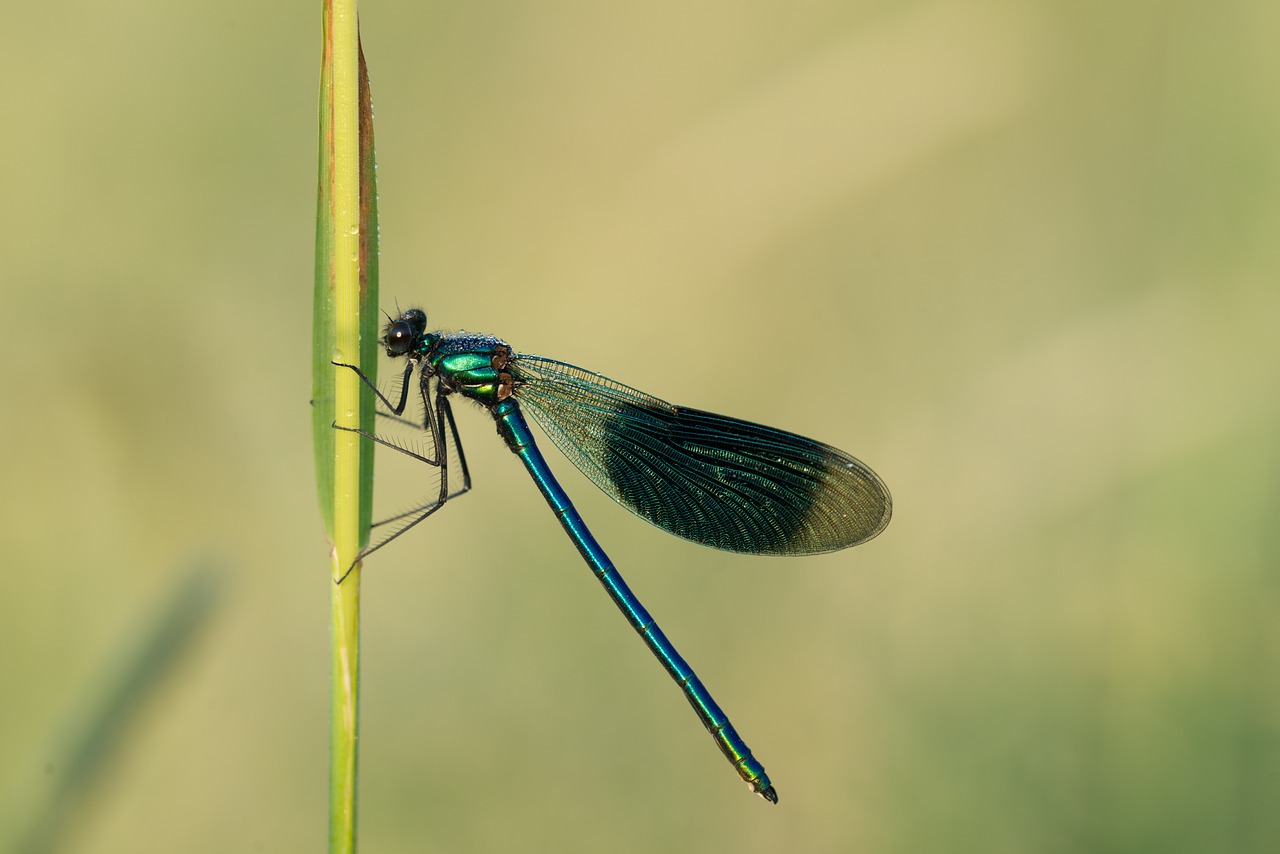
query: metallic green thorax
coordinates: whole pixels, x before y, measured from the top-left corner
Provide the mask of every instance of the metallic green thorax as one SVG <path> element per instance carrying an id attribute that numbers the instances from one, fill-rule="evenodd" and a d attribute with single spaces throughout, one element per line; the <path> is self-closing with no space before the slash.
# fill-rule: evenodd
<path id="1" fill-rule="evenodd" d="M 450 335 L 433 333 L 424 336 L 421 345 L 422 357 L 445 390 L 452 393 L 458 393 L 490 409 L 513 394 L 515 382 L 508 369 L 514 358 L 511 347 L 496 337 L 462 333 Z"/>

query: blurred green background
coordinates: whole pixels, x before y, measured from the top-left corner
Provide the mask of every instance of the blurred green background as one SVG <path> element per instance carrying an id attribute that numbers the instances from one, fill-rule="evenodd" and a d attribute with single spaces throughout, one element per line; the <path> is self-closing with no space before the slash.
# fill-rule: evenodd
<path id="1" fill-rule="evenodd" d="M 803 560 L 748 558 L 699 549 L 641 524 L 547 451 L 586 520 L 769 768 L 782 802 L 774 808 L 749 795 L 595 583 L 482 412 L 459 415 L 477 490 L 371 561 L 365 576 L 361 839 L 365 851 L 1266 852 L 1280 848 L 1279 534 L 1280 290 L 1279 6 L 1272 0 L 1219 3 L 824 0 L 625 4 L 557 3 L 365 3 L 361 8 L 377 118 L 384 307 L 424 305 L 433 326 L 496 333 L 523 350 L 570 360 L 666 398 L 810 434 L 867 460 L 893 489 L 896 519 L 879 539 L 853 551 Z M 0 33 L 6 111 L 0 142 L 4 593 L 0 597 L 0 787 L 9 834 L 66 783 L 68 751 L 201 554 L 227 566 L 212 617 L 135 711 L 84 804 L 63 818 L 63 851 L 317 851 L 326 838 L 328 564 L 315 500 L 308 421 L 320 3 L 233 3 L 71 3 L 14 7 Z M 403 460 L 381 459 L 381 475 L 405 490 L 422 472 Z"/>

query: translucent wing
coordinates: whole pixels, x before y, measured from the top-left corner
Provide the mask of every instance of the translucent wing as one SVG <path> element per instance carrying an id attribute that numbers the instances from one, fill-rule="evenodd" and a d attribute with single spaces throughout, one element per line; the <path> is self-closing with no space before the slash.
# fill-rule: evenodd
<path id="1" fill-rule="evenodd" d="M 869 467 L 838 449 L 798 435 L 741 420 L 671 404 L 597 374 L 558 361 L 521 354 L 511 366 L 519 384 L 514 395 L 567 458 L 607 494 L 644 519 L 677 536 L 722 550 L 755 554 L 792 555 L 832 552 L 867 541 L 884 529 L 891 517 L 891 498 L 885 485 Z"/>

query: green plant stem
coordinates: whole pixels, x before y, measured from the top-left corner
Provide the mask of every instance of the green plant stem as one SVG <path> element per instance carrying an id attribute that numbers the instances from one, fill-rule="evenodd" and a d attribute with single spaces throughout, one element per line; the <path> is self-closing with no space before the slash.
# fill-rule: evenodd
<path id="1" fill-rule="evenodd" d="M 334 584 L 331 602 L 331 651 L 330 804 L 329 851 L 334 852 L 355 852 L 357 809 L 359 646 L 359 591 L 357 570 L 340 585 Z"/>
<path id="2" fill-rule="evenodd" d="M 321 504 L 331 542 L 331 686 L 329 851 L 354 852 L 356 843 L 357 810 L 360 566 L 348 573 L 367 538 L 372 477 L 370 444 L 354 432 L 332 430 L 332 426 L 370 430 L 373 416 L 362 407 L 360 381 L 353 371 L 335 368 L 330 361 L 361 365 L 372 377 L 373 340 L 369 302 L 376 302 L 376 272 L 369 269 L 376 256 L 376 215 L 373 209 L 371 124 L 368 119 L 368 91 L 362 79 L 355 0 L 326 0 L 324 9 L 320 123 L 320 187 L 317 218 L 316 322 L 313 359 L 314 426 Z"/>

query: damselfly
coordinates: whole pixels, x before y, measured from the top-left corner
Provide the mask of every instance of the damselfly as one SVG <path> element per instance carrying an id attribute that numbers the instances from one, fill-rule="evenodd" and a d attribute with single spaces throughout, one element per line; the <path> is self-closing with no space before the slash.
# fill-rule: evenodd
<path id="1" fill-rule="evenodd" d="M 526 409 L 562 452 L 602 490 L 638 516 L 679 537 L 726 551 L 766 555 L 805 555 L 835 551 L 862 543 L 881 533 L 891 518 L 891 499 L 884 482 L 868 467 L 845 452 L 802 436 L 745 421 L 672 404 L 573 365 L 538 356 L 519 354 L 497 337 L 464 333 L 426 332 L 426 313 L 413 308 L 388 322 L 381 340 L 388 356 L 406 360 L 398 401 L 392 404 L 355 365 L 338 365 L 355 371 L 395 418 L 403 415 L 416 370 L 428 447 L 422 453 L 379 435 L 362 434 L 438 469 L 439 492 L 424 504 L 383 522 L 389 532 L 360 555 L 361 559 L 415 525 L 471 486 L 449 401 L 456 394 L 480 404 L 493 415 L 499 434 L 522 462 L 582 556 L 619 609 L 675 681 L 724 754 L 751 789 L 775 804 L 778 796 L 765 771 L 700 680 L 629 589 L 556 480 L 538 448 L 523 413 Z M 449 484 L 450 444 L 455 450 L 462 484 Z"/>

